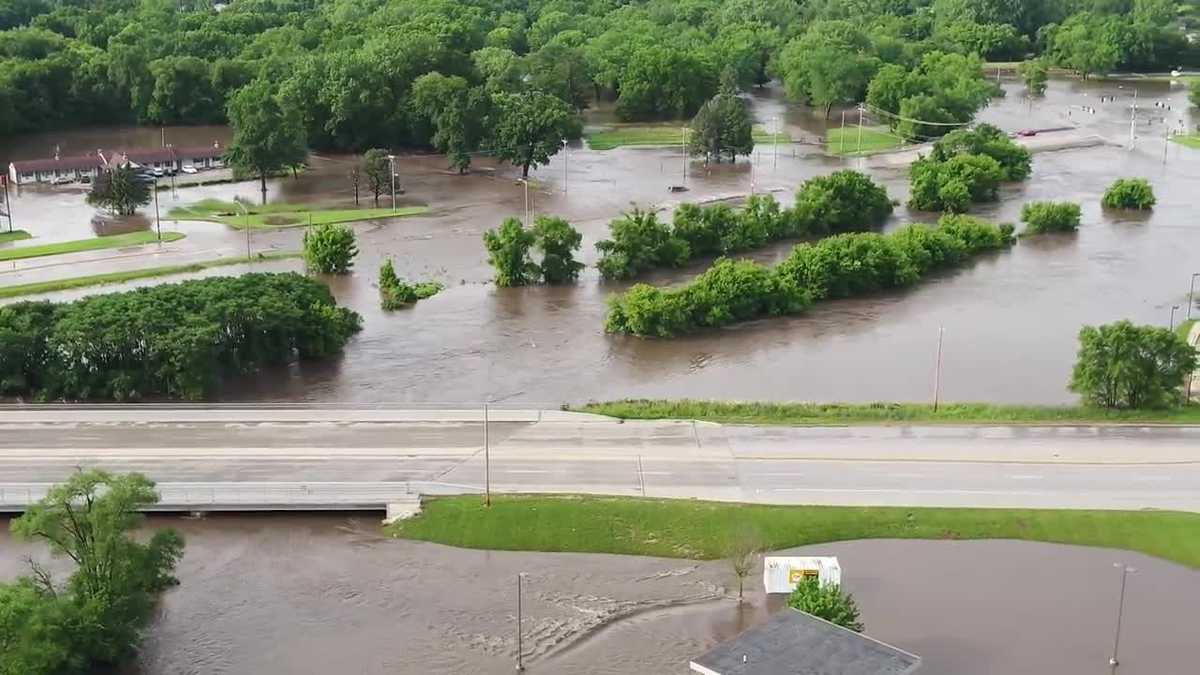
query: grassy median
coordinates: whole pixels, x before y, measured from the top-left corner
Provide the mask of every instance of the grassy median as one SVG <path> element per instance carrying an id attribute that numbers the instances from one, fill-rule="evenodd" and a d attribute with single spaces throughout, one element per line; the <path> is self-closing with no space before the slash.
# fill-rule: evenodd
<path id="1" fill-rule="evenodd" d="M 140 231 L 130 233 L 39 245 L 0 249 L 0 261 L 4 261 L 116 248 L 154 243 L 158 241 L 156 233 L 152 231 Z M 162 232 L 162 242 L 170 242 L 184 238 L 184 234 L 177 232 Z"/>
<path id="2" fill-rule="evenodd" d="M 490 507 L 483 506 L 479 495 L 427 499 L 419 516 L 387 526 L 393 536 L 477 549 L 609 553 L 703 559 L 724 558 L 727 544 L 743 531 L 752 531 L 767 551 L 844 540 L 880 538 L 929 539 L 1013 539 L 1118 548 L 1145 553 L 1200 569 L 1200 514 L 1159 511 L 1111 511 L 866 507 L 778 506 L 612 497 L 506 495 L 494 496 Z"/>
<path id="3" fill-rule="evenodd" d="M 332 207 L 310 204 L 276 203 L 264 205 L 246 205 L 244 215 L 238 203 L 212 199 L 206 199 L 191 205 L 172 208 L 167 214 L 168 218 L 176 220 L 199 220 L 221 223 L 237 229 L 256 229 L 293 227 L 411 216 L 427 213 L 430 209 L 424 206 L 407 206 L 395 208 L 350 208 Z"/>
<path id="4" fill-rule="evenodd" d="M 0 244 L 32 238 L 31 236 L 27 231 L 21 230 L 14 230 L 12 231 L 8 231 L 0 232 Z"/>
<path id="5" fill-rule="evenodd" d="M 725 423 L 795 425 L 911 424 L 1026 424 L 1127 423 L 1200 424 L 1200 405 L 1158 410 L 1115 410 L 1077 406 L 1019 406 L 973 403 L 941 404 L 936 412 L 931 405 L 899 403 L 841 404 L 780 403 L 690 400 L 634 400 L 588 403 L 574 410 L 626 419 L 689 419 Z"/>
<path id="6" fill-rule="evenodd" d="M 826 141 L 826 151 L 832 154 L 846 156 L 870 154 L 899 148 L 903 144 L 903 140 L 885 127 L 864 127 L 861 131 L 861 139 L 858 126 L 849 126 L 842 128 L 833 128 L 828 131 Z"/>
<path id="7" fill-rule="evenodd" d="M 154 267 L 24 284 L 0 287 L 0 298 L 6 298 L 47 293 L 85 287 L 116 284 L 134 280 L 198 272 L 209 268 L 247 263 L 246 257 L 236 256 L 189 264 Z M 302 257 L 300 252 L 274 252 L 256 254 L 251 262 L 258 262 Z"/>
<path id="8" fill-rule="evenodd" d="M 638 125 L 621 125 L 585 134 L 585 139 L 590 149 L 603 151 L 626 146 L 679 146 L 683 140 L 683 127 L 688 124 L 681 122 L 676 124 Z M 751 133 L 756 144 L 791 143 L 791 137 L 783 131 L 774 134 L 760 127 L 754 127 Z"/>

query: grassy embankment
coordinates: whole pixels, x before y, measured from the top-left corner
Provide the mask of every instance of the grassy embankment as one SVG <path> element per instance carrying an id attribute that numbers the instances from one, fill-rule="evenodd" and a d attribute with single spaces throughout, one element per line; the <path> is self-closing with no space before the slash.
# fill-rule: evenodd
<path id="1" fill-rule="evenodd" d="M 27 231 L 21 230 L 14 230 L 10 232 L 6 231 L 4 232 L 0 232 L 0 244 L 16 241 L 28 239 L 32 236 Z"/>
<path id="2" fill-rule="evenodd" d="M 859 136 L 859 130 L 857 126 L 848 126 L 843 128 L 833 128 L 828 130 L 826 138 L 826 151 L 831 154 L 844 156 L 865 155 L 895 149 L 901 147 L 903 140 L 885 127 L 866 127 L 862 129 L 861 142 Z"/>
<path id="3" fill-rule="evenodd" d="M 198 272 L 209 268 L 247 263 L 246 257 L 237 256 L 196 263 L 155 267 L 48 281 L 0 287 L 0 298 L 6 298 L 39 294 L 92 286 L 116 284 L 133 280 Z M 258 253 L 252 262 L 257 262 L 297 258 L 303 255 L 299 252 Z"/>
<path id="4" fill-rule="evenodd" d="M 506 495 L 493 497 L 491 507 L 484 507 L 478 495 L 429 499 L 420 515 L 387 527 L 393 536 L 477 549 L 589 552 L 705 559 L 720 559 L 735 534 L 749 530 L 759 536 L 766 551 L 843 540 L 879 538 L 932 539 L 1015 539 L 1117 548 L 1138 551 L 1193 567 L 1200 567 L 1200 514 L 1158 511 L 1112 511 L 869 507 L 777 506 L 615 497 Z"/>
<path id="5" fill-rule="evenodd" d="M 1171 136 L 1170 140 L 1176 143 L 1195 149 L 1200 149 L 1200 134 L 1181 134 Z"/>
<path id="6" fill-rule="evenodd" d="M 679 146 L 683 139 L 682 129 L 683 123 L 676 125 L 620 125 L 605 129 L 586 133 L 585 138 L 590 149 L 595 150 L 607 150 L 627 146 Z M 792 142 L 790 137 L 785 131 L 774 134 L 759 127 L 753 127 L 752 134 L 756 144 L 787 143 Z"/>
<path id="7" fill-rule="evenodd" d="M 726 423 L 796 425 L 906 424 L 911 423 L 982 424 L 1162 423 L 1171 424 L 1200 424 L 1200 406 L 1195 405 L 1163 410 L 1114 410 L 1077 406 L 1019 406 L 970 403 L 941 404 L 936 412 L 927 404 L 880 403 L 868 404 L 822 404 L 707 401 L 682 399 L 678 400 L 631 400 L 590 403 L 575 410 L 628 419 L 690 419 Z"/>
<path id="8" fill-rule="evenodd" d="M 1179 337 L 1187 341 L 1189 335 L 1193 325 L 1199 321 L 1196 319 L 1184 320 L 1180 325 L 1176 327 L 1176 331 Z"/>
<path id="9" fill-rule="evenodd" d="M 106 249 L 155 243 L 158 239 L 154 231 L 140 231 L 130 233 L 48 244 L 0 249 L 0 261 L 14 260 L 62 254 Z M 162 241 L 169 242 L 181 239 L 186 235 L 176 232 L 162 232 Z"/>
<path id="10" fill-rule="evenodd" d="M 312 204 L 277 203 L 263 205 L 246 205 L 246 216 L 237 203 L 213 199 L 206 199 L 190 205 L 173 208 L 167 214 L 168 218 L 178 220 L 199 220 L 221 223 L 237 229 L 244 229 L 248 226 L 253 229 L 293 227 L 410 216 L 427 213 L 430 209 L 424 206 L 407 206 L 395 208 L 347 208 L 329 207 Z"/>

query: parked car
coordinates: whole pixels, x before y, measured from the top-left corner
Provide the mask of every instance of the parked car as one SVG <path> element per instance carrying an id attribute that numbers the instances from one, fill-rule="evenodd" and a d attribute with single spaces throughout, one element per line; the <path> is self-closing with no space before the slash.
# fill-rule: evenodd
<path id="1" fill-rule="evenodd" d="M 1037 130 L 1031 129 L 1025 129 L 1017 132 L 1017 137 L 1032 137 L 1037 135 Z"/>
<path id="2" fill-rule="evenodd" d="M 159 168 L 153 168 L 152 170 L 152 174 L 156 177 L 160 177 L 164 176 L 164 172 L 163 169 Z"/>
<path id="3" fill-rule="evenodd" d="M 199 171 L 193 166 L 185 166 L 180 170 L 185 174 L 195 174 Z"/>
<path id="4" fill-rule="evenodd" d="M 61 185 L 68 184 L 73 182 L 71 177 L 65 176 L 56 176 L 50 181 L 54 185 Z"/>

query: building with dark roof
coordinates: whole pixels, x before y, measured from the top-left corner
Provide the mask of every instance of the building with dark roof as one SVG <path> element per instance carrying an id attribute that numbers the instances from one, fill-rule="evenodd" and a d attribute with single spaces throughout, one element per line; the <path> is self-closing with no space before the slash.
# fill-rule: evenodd
<path id="1" fill-rule="evenodd" d="M 118 166 L 134 165 L 171 172 L 183 170 L 188 167 L 199 170 L 222 167 L 224 150 L 218 142 L 208 146 L 172 146 L 105 151 L 101 150 L 81 156 L 62 157 L 56 156 L 50 159 L 15 161 L 9 164 L 8 172 L 10 181 L 14 184 L 79 181 L 85 177 L 93 178 L 102 170 Z"/>
<path id="2" fill-rule="evenodd" d="M 85 176 L 94 178 L 105 165 L 104 159 L 98 154 L 68 157 L 55 157 L 47 159 L 19 161 L 9 163 L 9 181 L 17 185 L 34 182 L 51 182 L 62 179 L 76 181 Z"/>
<path id="3" fill-rule="evenodd" d="M 811 615 L 788 608 L 778 612 L 767 621 L 712 649 L 690 663 L 691 670 L 702 675 L 909 675 L 919 668 L 921 658 L 917 656 Z"/>

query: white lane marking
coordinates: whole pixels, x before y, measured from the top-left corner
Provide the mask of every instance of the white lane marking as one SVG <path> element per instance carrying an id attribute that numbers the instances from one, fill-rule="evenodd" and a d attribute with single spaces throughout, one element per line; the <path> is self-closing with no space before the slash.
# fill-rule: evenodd
<path id="1" fill-rule="evenodd" d="M 1015 474 L 1008 477 L 1014 480 L 1041 480 L 1046 477 L 1042 475 L 1028 474 Z"/>
<path id="2" fill-rule="evenodd" d="M 643 475 L 654 476 L 667 476 L 676 475 L 675 472 L 667 471 L 643 471 L 641 472 Z"/>
<path id="3" fill-rule="evenodd" d="M 1167 476 L 1133 476 L 1130 480 L 1145 482 L 1166 482 L 1171 480 L 1171 478 Z"/>
<path id="4" fill-rule="evenodd" d="M 753 473 L 747 475 L 750 477 L 802 477 L 808 475 L 803 472 L 768 472 L 766 473 Z"/>
<path id="5" fill-rule="evenodd" d="M 503 473 L 516 474 L 548 474 L 553 472 L 546 470 L 537 470 L 529 469 L 525 470 L 512 469 L 508 470 L 502 470 Z"/>
<path id="6" fill-rule="evenodd" d="M 913 479 L 926 477 L 925 474 L 917 473 L 889 473 L 885 472 L 884 476 L 885 475 L 895 478 Z"/>

